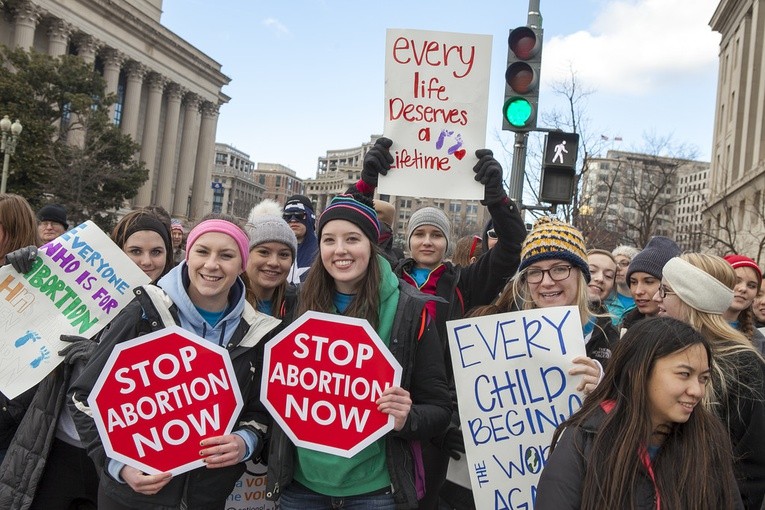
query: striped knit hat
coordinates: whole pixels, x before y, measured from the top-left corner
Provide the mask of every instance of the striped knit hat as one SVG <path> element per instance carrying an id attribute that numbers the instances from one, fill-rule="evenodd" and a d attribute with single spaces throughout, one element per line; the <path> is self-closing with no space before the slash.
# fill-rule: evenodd
<path id="1" fill-rule="evenodd" d="M 353 223 L 360 228 L 363 233 L 371 240 L 373 244 L 377 244 L 380 236 L 380 227 L 377 215 L 371 200 L 359 194 L 345 194 L 334 197 L 319 218 L 317 234 L 320 240 L 323 228 L 330 220 L 345 220 Z"/>
<path id="2" fill-rule="evenodd" d="M 569 224 L 554 218 L 543 216 L 536 221 L 533 228 L 524 241 L 521 248 L 521 262 L 518 270 L 519 272 L 534 263 L 545 260 L 560 259 L 570 263 L 581 270 L 587 282 L 591 281 L 585 245 L 582 233 L 576 228 Z"/>

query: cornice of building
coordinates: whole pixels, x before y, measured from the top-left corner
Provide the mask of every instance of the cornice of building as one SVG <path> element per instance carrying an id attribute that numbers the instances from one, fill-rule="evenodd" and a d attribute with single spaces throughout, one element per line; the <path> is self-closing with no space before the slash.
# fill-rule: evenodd
<path id="1" fill-rule="evenodd" d="M 738 19 L 748 11 L 752 3 L 752 0 L 721 0 L 718 5 L 709 22 L 709 26 L 715 31 L 723 35 L 730 35 L 732 31 L 732 27 L 738 23 Z"/>
<path id="2" fill-rule="evenodd" d="M 40 7 L 51 15 L 71 23 L 75 29 L 93 36 L 107 45 L 118 49 L 131 59 L 138 61 L 187 89 L 202 96 L 205 100 L 217 103 L 227 102 L 230 98 L 219 89 L 228 84 L 232 79 L 221 72 L 221 65 L 213 59 L 147 15 L 128 3 L 115 0 L 77 0 L 66 2 L 54 0 L 33 0 L 34 4 Z M 113 20 L 113 24 L 121 29 L 135 34 L 142 47 L 131 46 L 129 42 L 118 38 L 108 26 L 100 26 L 89 21 L 81 14 L 82 10 L 89 10 L 106 20 Z M 152 56 L 152 52 L 147 52 L 145 46 L 156 46 L 154 50 L 170 57 L 187 69 L 187 73 L 179 73 L 174 69 L 163 64 Z M 200 78 L 218 88 L 213 98 L 210 90 L 199 85 Z M 186 78 L 193 75 L 196 79 Z"/>

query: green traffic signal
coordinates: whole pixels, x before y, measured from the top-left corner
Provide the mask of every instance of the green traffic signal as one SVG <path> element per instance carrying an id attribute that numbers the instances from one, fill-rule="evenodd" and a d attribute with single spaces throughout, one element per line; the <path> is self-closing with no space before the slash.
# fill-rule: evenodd
<path id="1" fill-rule="evenodd" d="M 503 109 L 504 117 L 511 126 L 517 128 L 523 128 L 528 127 L 530 119 L 532 118 L 533 110 L 531 103 L 523 97 L 510 97 L 504 104 Z"/>

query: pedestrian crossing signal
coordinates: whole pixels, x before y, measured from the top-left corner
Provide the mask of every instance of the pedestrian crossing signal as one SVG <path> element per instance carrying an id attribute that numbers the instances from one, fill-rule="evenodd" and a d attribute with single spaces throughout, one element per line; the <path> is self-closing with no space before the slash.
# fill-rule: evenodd
<path id="1" fill-rule="evenodd" d="M 539 200 L 543 202 L 554 204 L 570 204 L 576 189 L 576 165 L 578 154 L 579 135 L 575 133 L 569 133 L 553 131 L 546 136 L 543 152 L 544 156 L 541 174 Z"/>

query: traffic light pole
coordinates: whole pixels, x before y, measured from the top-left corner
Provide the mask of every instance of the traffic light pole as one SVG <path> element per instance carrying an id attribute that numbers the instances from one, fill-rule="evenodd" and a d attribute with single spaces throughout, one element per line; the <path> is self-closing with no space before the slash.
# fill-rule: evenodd
<path id="1" fill-rule="evenodd" d="M 509 196 L 517 205 L 522 206 L 523 188 L 523 183 L 525 171 L 526 155 L 526 142 L 528 135 L 526 132 L 516 132 L 514 145 L 512 165 L 509 187 Z"/>

